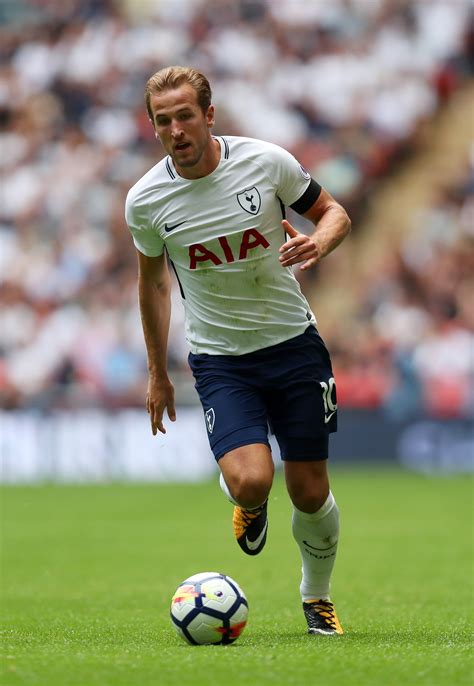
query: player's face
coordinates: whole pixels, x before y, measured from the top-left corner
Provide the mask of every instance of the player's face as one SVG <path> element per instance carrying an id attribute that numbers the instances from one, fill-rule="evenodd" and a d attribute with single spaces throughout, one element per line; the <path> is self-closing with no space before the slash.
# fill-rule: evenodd
<path id="1" fill-rule="evenodd" d="M 207 175 L 217 166 L 216 153 L 219 144 L 212 138 L 210 130 L 214 123 L 214 109 L 211 105 L 205 113 L 198 104 L 196 91 L 189 85 L 185 84 L 175 89 L 167 90 L 151 96 L 150 104 L 153 114 L 155 131 L 167 153 L 172 157 L 176 170 L 187 179 Z"/>

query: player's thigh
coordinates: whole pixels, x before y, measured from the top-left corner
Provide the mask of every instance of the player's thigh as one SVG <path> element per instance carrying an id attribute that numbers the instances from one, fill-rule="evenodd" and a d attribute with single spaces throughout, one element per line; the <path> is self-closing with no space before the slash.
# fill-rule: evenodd
<path id="1" fill-rule="evenodd" d="M 268 428 L 265 404 L 258 389 L 242 372 L 234 361 L 227 361 L 214 356 L 192 355 L 189 360 L 196 382 L 195 387 L 199 395 L 204 412 L 204 419 L 210 445 L 216 460 L 220 461 L 223 456 L 241 447 L 256 444 L 268 445 Z"/>
<path id="2" fill-rule="evenodd" d="M 255 443 L 246 445 L 233 449 L 220 458 L 218 463 L 226 483 L 233 497 L 240 503 L 248 507 L 258 506 L 268 497 L 272 484 L 274 472 L 274 464 L 269 446 L 263 443 Z"/>
<path id="3" fill-rule="evenodd" d="M 328 497 L 330 488 L 327 467 L 327 460 L 307 461 L 292 461 L 284 461 L 285 478 L 287 487 L 290 498 L 297 509 L 306 512 L 316 512 L 324 503 Z"/>
<path id="4" fill-rule="evenodd" d="M 335 392 L 335 384 L 329 354 L 323 342 L 315 330 L 311 329 L 303 335 L 297 338 L 285 356 L 279 358 L 272 369 L 274 380 L 274 388 L 266 395 L 267 410 L 270 422 L 280 447 L 281 456 L 284 461 L 320 461 L 328 459 L 329 435 L 337 429 L 337 402 Z"/>

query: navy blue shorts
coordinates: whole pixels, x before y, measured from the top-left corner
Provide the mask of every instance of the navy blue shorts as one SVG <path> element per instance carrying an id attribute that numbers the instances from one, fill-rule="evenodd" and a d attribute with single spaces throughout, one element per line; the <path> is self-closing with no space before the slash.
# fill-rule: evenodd
<path id="1" fill-rule="evenodd" d="M 283 460 L 310 461 L 328 459 L 329 433 L 337 431 L 337 408 L 336 391 L 329 353 L 314 326 L 310 325 L 303 334 L 279 344 L 238 356 L 229 355 L 189 354 L 189 363 L 196 381 L 195 386 L 203 406 L 209 441 L 216 460 L 235 448 L 255 443 L 268 444 L 268 428 L 275 434 Z"/>

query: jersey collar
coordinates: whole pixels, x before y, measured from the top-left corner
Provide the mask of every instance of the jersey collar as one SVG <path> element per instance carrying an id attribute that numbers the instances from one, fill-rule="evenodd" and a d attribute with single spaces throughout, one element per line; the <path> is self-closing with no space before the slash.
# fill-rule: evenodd
<path id="1" fill-rule="evenodd" d="M 210 174 L 199 179 L 186 179 L 178 174 L 175 167 L 172 159 L 170 155 L 167 156 L 165 165 L 169 175 L 173 180 L 178 179 L 185 181 L 199 182 L 212 176 L 217 170 L 224 159 L 229 159 L 230 151 L 229 144 L 226 138 L 222 136 L 213 136 L 213 139 L 218 141 L 220 148 L 220 161 L 216 168 Z"/>

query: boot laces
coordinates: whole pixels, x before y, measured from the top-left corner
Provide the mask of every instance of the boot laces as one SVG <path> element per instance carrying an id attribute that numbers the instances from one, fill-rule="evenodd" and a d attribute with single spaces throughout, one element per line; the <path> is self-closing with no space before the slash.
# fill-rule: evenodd
<path id="1" fill-rule="evenodd" d="M 264 506 L 264 505 L 254 510 L 249 510 L 239 507 L 235 508 L 234 519 L 234 530 L 236 533 L 237 537 L 241 536 L 248 528 L 252 524 L 255 519 L 259 517 L 263 510 Z"/>
<path id="2" fill-rule="evenodd" d="M 311 603 L 311 607 L 313 608 L 315 613 L 322 617 L 325 623 L 333 629 L 337 630 L 335 611 L 334 605 L 329 601 L 319 600 Z"/>

